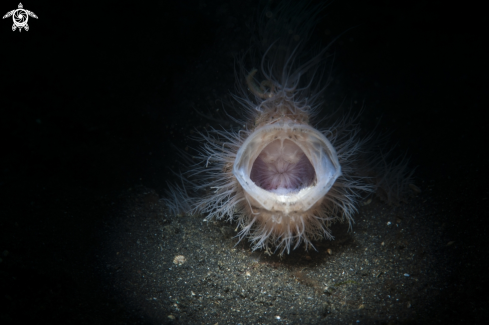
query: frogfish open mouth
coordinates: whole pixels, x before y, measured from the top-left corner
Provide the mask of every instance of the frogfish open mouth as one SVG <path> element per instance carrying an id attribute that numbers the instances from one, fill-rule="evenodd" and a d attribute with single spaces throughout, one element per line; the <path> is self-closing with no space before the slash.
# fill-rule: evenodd
<path id="1" fill-rule="evenodd" d="M 244 127 L 239 130 L 220 128 L 199 135 L 203 144 L 196 156 L 201 163 L 193 164 L 182 175 L 180 184 L 171 185 L 164 200 L 171 212 L 201 214 L 207 219 L 224 219 L 238 223 L 238 239 L 248 238 L 252 243 L 252 250 L 263 249 L 283 254 L 304 244 L 305 248 L 313 247 L 313 241 L 323 238 L 333 239 L 329 226 L 334 221 L 346 221 L 352 223 L 360 199 L 374 193 L 389 204 L 396 203 L 404 196 L 411 175 L 404 158 L 391 159 L 379 149 L 379 138 L 369 133 L 361 137 L 357 121 L 347 115 L 341 118 L 326 118 L 320 128 L 314 121 L 325 106 L 322 98 L 329 80 L 327 46 L 310 55 L 305 49 L 320 9 L 301 1 L 283 1 L 275 8 L 266 7 L 258 20 L 258 37 L 254 51 L 247 51 L 238 61 L 236 103 L 229 108 L 242 118 L 237 121 Z M 259 70 L 248 66 L 255 57 L 249 53 L 259 53 Z"/>

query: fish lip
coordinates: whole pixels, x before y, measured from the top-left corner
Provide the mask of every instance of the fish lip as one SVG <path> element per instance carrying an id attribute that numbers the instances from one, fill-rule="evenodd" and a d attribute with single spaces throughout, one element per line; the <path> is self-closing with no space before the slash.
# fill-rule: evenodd
<path id="1" fill-rule="evenodd" d="M 255 207 L 271 211 L 279 211 L 286 215 L 295 212 L 304 212 L 312 208 L 316 203 L 321 202 L 341 174 L 341 168 L 336 151 L 330 141 L 318 130 L 308 125 L 290 121 L 280 122 L 263 126 L 254 130 L 244 142 L 238 151 L 233 166 L 233 173 L 243 189 L 248 202 Z M 288 138 L 301 148 L 313 166 L 316 174 L 316 180 L 312 185 L 295 192 L 285 195 L 270 192 L 256 185 L 250 178 L 251 170 L 257 157 L 268 144 L 277 139 L 277 137 Z"/>

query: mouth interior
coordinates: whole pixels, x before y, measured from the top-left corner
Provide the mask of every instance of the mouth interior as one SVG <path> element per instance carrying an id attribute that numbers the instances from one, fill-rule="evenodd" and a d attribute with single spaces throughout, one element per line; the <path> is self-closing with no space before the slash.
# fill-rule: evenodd
<path id="1" fill-rule="evenodd" d="M 270 143 L 263 149 L 254 162 L 250 174 L 250 178 L 256 185 L 265 190 L 280 195 L 285 195 L 299 192 L 300 190 L 313 184 L 316 178 L 316 174 L 314 168 L 308 158 L 300 147 L 292 141 L 287 139 L 277 139 Z"/>

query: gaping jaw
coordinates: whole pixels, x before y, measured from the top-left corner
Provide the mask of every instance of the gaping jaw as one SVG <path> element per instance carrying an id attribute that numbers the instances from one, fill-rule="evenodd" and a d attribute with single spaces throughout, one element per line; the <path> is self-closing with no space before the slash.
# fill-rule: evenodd
<path id="1" fill-rule="evenodd" d="M 335 149 L 325 136 L 315 129 L 307 125 L 295 123 L 289 120 L 257 128 L 246 140 L 237 153 L 233 169 L 233 173 L 245 192 L 245 197 L 253 208 L 276 212 L 286 216 L 294 212 L 306 212 L 318 202 L 319 204 L 341 174 L 341 169 Z"/>

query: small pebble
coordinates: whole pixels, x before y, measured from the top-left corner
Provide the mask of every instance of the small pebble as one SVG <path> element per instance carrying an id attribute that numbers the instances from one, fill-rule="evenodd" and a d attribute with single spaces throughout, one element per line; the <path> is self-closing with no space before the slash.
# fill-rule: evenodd
<path id="1" fill-rule="evenodd" d="M 177 265 L 181 265 L 185 263 L 186 262 L 186 258 L 182 255 L 179 255 L 174 258 L 173 263 Z"/>

